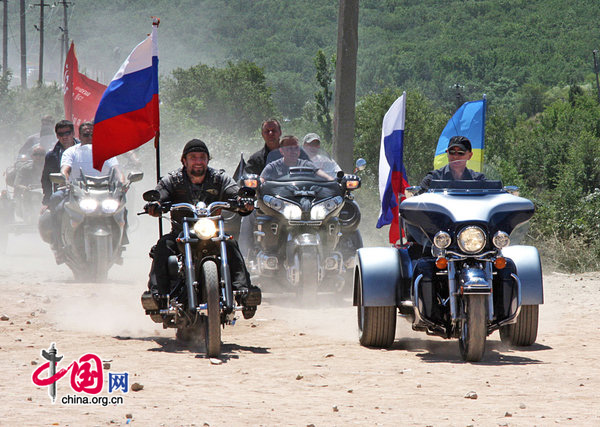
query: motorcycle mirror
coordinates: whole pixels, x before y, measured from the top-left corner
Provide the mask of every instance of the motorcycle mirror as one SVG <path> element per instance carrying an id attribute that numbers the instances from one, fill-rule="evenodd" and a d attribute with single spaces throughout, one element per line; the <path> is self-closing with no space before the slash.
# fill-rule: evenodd
<path id="1" fill-rule="evenodd" d="M 130 182 L 137 182 L 142 180 L 144 175 L 143 172 L 129 172 L 127 176 L 127 180 Z"/>
<path id="2" fill-rule="evenodd" d="M 356 160 L 355 166 L 357 171 L 361 171 L 365 169 L 366 167 L 367 162 L 366 161 L 364 158 L 360 158 Z"/>
<path id="3" fill-rule="evenodd" d="M 159 201 L 160 199 L 160 195 L 159 191 L 155 190 L 150 190 L 143 193 L 143 199 L 148 202 Z"/>
<path id="4" fill-rule="evenodd" d="M 504 190 L 511 194 L 515 196 L 519 196 L 520 194 L 519 188 L 516 186 L 510 185 L 506 185 L 508 186 L 504 186 Z"/>
<path id="5" fill-rule="evenodd" d="M 405 190 L 405 197 L 407 198 L 412 197 L 418 195 L 421 191 L 422 190 L 421 186 L 410 186 L 412 187 L 407 187 Z"/>
<path id="6" fill-rule="evenodd" d="M 49 176 L 51 182 L 55 184 L 61 185 L 65 185 L 66 181 L 66 177 L 63 174 L 59 173 L 51 173 Z"/>

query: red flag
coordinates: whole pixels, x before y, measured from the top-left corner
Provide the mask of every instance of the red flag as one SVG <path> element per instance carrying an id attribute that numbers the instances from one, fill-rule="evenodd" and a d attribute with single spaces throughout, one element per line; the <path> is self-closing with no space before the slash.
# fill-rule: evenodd
<path id="1" fill-rule="evenodd" d="M 75 54 L 74 42 L 72 42 L 65 62 L 63 80 L 65 118 L 72 121 L 75 127 L 77 137 L 78 135 L 78 128 L 81 123 L 85 121 L 90 121 L 94 119 L 98 105 L 107 86 L 93 80 L 78 71 L 78 61 Z"/>

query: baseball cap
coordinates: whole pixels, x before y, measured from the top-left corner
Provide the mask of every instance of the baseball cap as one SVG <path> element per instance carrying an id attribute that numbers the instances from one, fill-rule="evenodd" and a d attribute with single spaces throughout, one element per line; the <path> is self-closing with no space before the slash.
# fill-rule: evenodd
<path id="1" fill-rule="evenodd" d="M 318 134 L 314 133 L 309 133 L 305 135 L 303 139 L 303 144 L 304 144 L 310 143 L 316 140 L 320 141 L 321 139 Z"/>
<path id="2" fill-rule="evenodd" d="M 453 136 L 450 140 L 447 148 L 448 150 L 453 147 L 458 147 L 465 151 L 469 151 L 468 152 L 472 151 L 472 148 L 471 143 L 469 139 L 463 136 Z"/>

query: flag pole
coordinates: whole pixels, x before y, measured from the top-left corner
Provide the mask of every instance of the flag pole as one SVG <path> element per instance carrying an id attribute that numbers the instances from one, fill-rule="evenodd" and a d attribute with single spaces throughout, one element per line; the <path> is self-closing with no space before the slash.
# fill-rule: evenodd
<path id="1" fill-rule="evenodd" d="M 160 166 L 160 150 L 159 145 L 160 135 L 160 131 L 157 130 L 155 133 L 154 144 L 155 148 L 156 166 L 156 178 L 157 184 L 161 180 Z M 159 232 L 159 238 L 163 236 L 163 231 L 162 216 L 158 216 Z"/>

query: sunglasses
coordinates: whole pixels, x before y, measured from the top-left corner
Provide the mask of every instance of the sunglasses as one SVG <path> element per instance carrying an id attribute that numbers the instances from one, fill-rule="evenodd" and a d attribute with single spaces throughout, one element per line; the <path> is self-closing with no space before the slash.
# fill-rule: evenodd
<path id="1" fill-rule="evenodd" d="M 466 154 L 466 152 L 461 150 L 449 150 L 448 153 L 449 155 L 458 156 L 462 156 Z"/>
<path id="2" fill-rule="evenodd" d="M 59 132 L 57 132 L 57 136 L 61 137 L 71 135 L 72 133 L 72 132 L 70 129 L 69 131 Z"/>
<path id="3" fill-rule="evenodd" d="M 81 136 L 84 137 L 89 137 L 93 135 L 93 133 L 82 133 Z"/>

